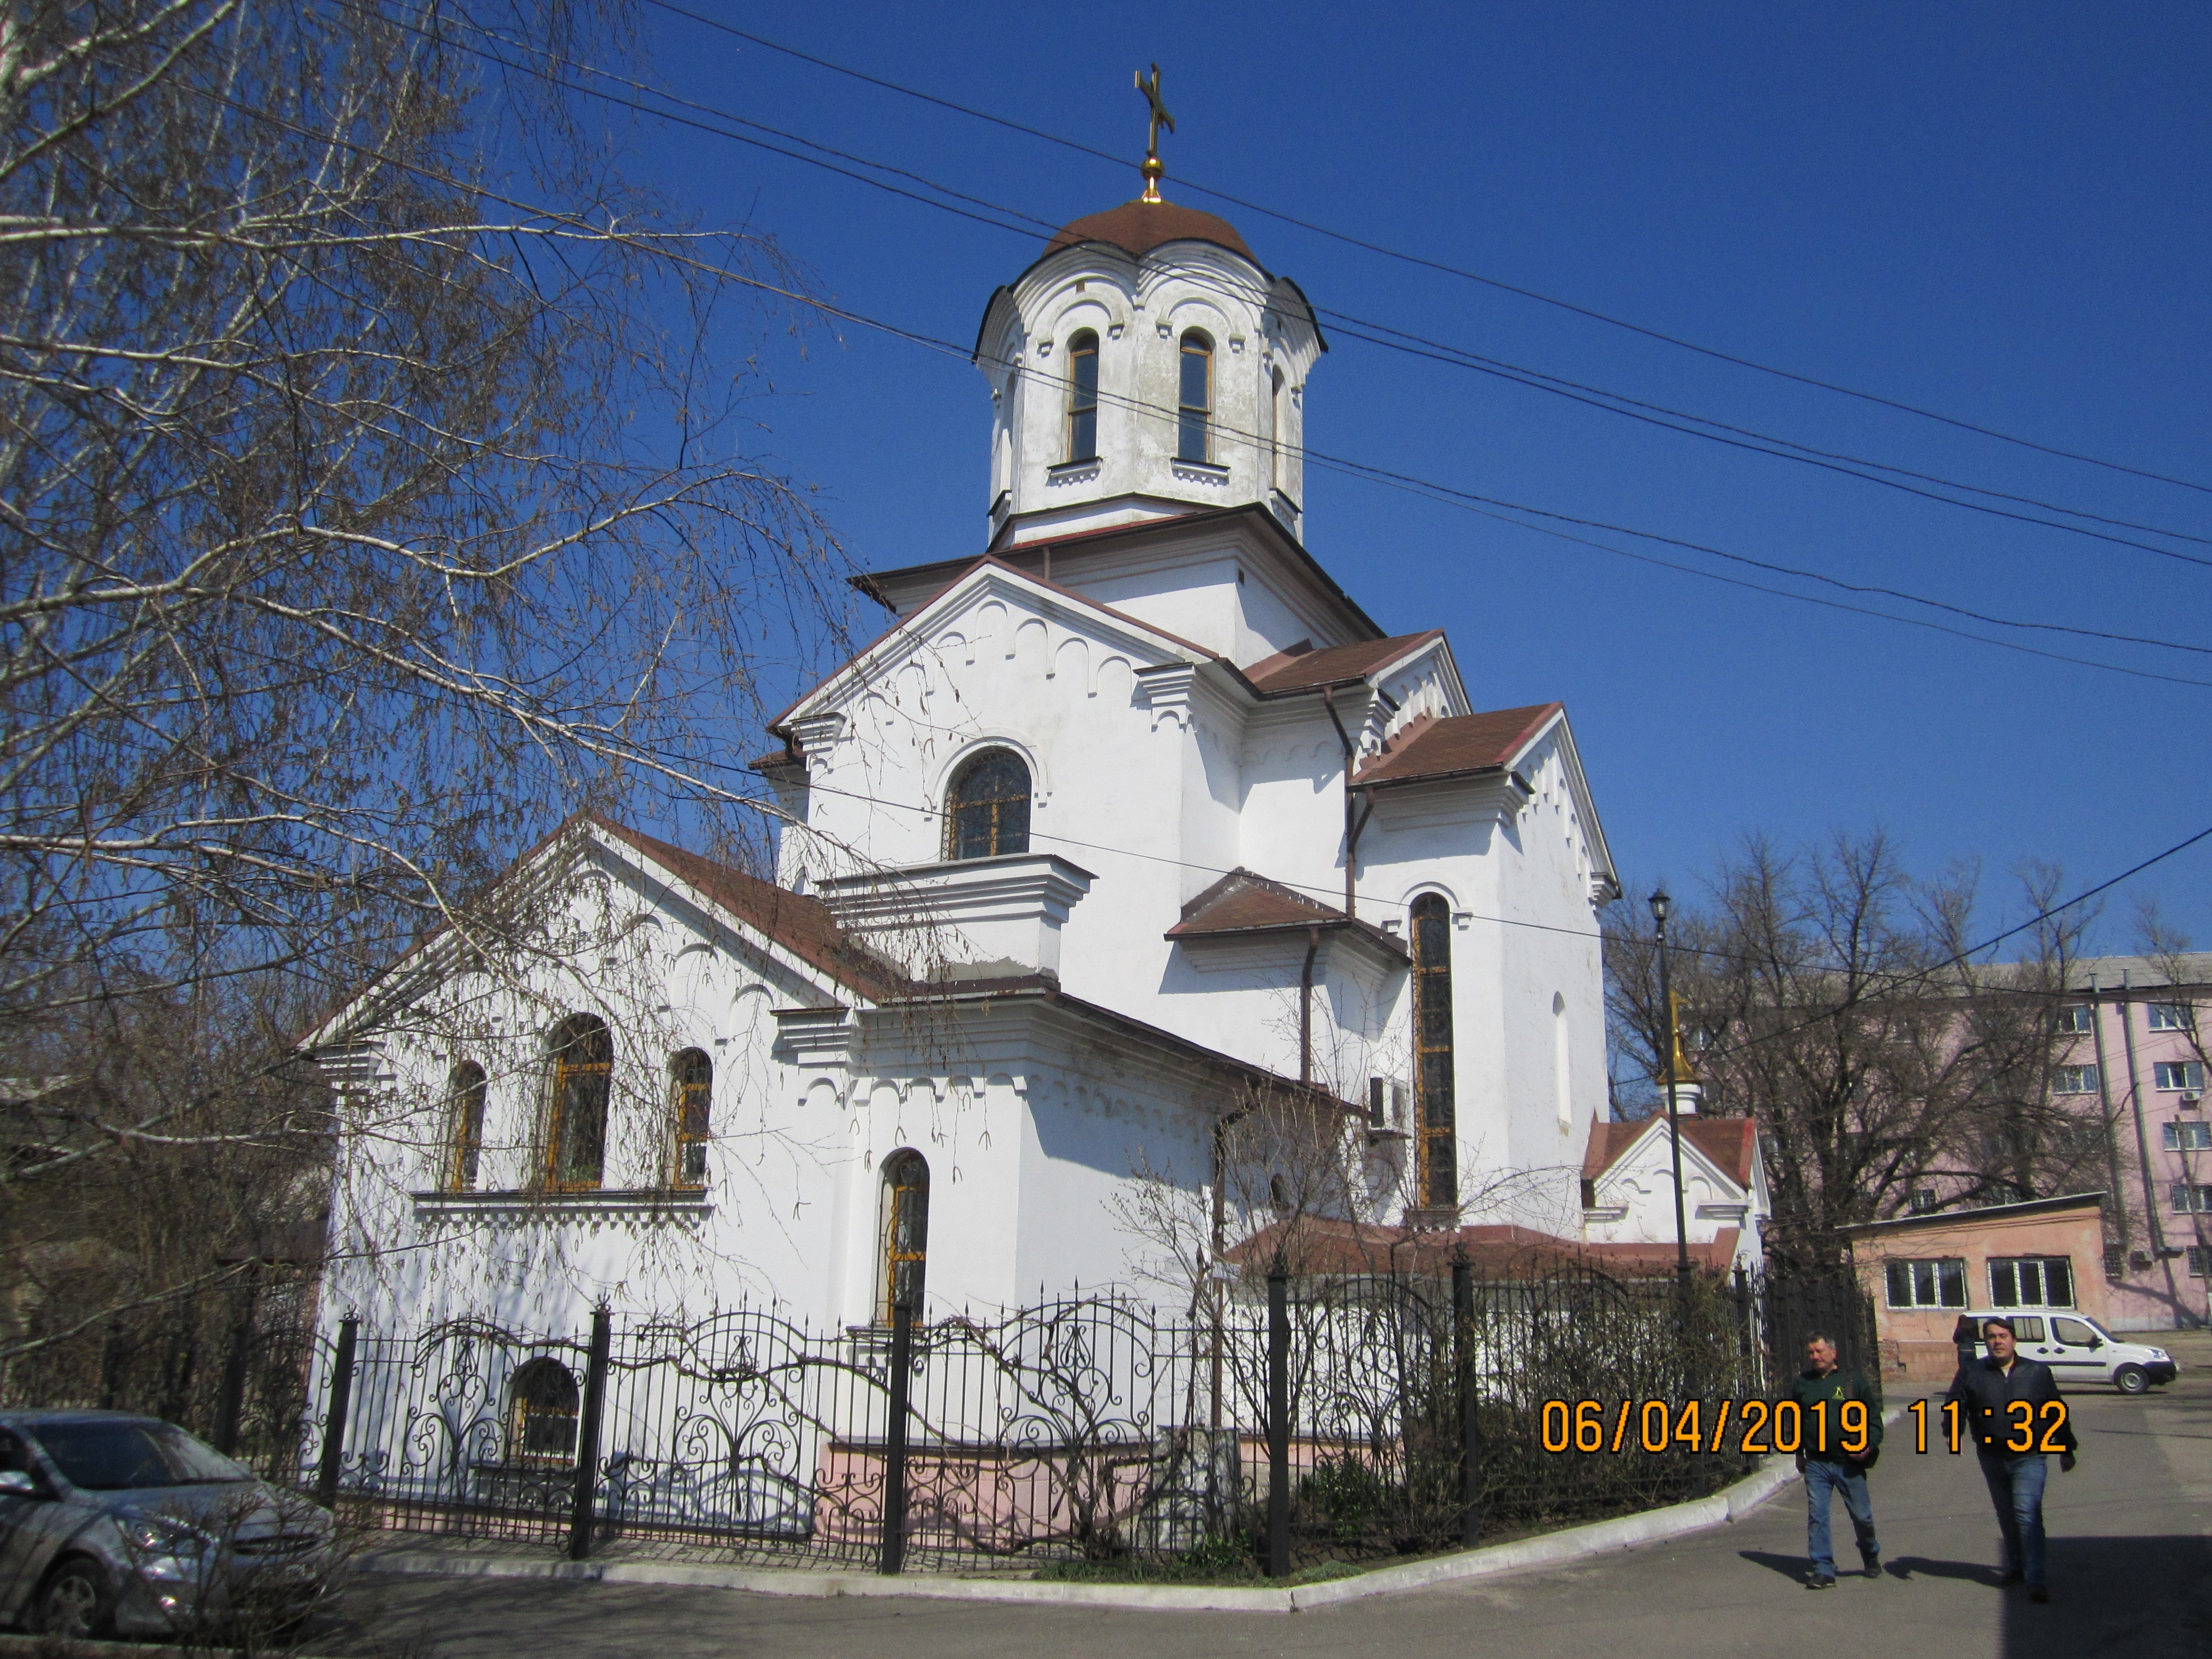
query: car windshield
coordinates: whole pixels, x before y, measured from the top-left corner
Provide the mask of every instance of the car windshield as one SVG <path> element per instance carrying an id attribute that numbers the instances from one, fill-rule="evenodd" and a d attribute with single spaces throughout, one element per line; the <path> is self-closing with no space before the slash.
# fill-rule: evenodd
<path id="1" fill-rule="evenodd" d="M 64 1478 L 81 1489 L 106 1491 L 246 1481 L 253 1478 L 249 1471 L 173 1425 L 153 1421 L 84 1421 L 46 1424 L 33 1432 Z"/>

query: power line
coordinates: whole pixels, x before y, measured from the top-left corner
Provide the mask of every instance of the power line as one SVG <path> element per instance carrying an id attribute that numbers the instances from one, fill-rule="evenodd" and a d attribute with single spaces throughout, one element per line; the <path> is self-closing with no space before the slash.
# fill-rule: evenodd
<path id="1" fill-rule="evenodd" d="M 1682 435 L 1835 473 L 1955 507 L 2078 535 L 2212 569 L 2212 559 L 2087 527 L 2097 524 L 2212 546 L 2212 537 L 2124 520 L 1814 446 L 1575 381 L 1332 308 L 1315 307 L 1346 338 L 1486 375 Z M 582 60 L 556 60 L 544 49 L 471 23 L 477 33 L 505 47 L 566 64 L 664 103 L 672 103 L 712 120 L 696 118 L 595 87 L 580 86 L 551 70 L 509 63 L 495 53 L 462 44 L 462 49 L 573 92 L 786 157 L 904 198 L 1019 235 L 1055 234 L 1060 227 L 1025 211 L 966 192 L 920 173 L 758 122 L 716 106 L 687 99 Z M 1927 483 L 2087 521 L 2077 526 L 1946 495 Z M 838 165 L 711 124 L 714 120 L 746 127 L 853 165 Z M 946 202 L 852 170 L 853 166 L 878 170 L 952 199 Z M 1194 286 L 1226 293 L 1221 284 L 1192 275 Z M 2212 647 L 2169 647 L 2211 653 Z"/>
<path id="2" fill-rule="evenodd" d="M 2032 451 L 2205 494 L 2212 494 L 2212 486 L 2037 441 L 1912 404 L 1765 363 L 1485 274 L 1364 239 L 1184 178 L 1182 187 L 1368 252 L 1498 289 L 1731 365 L 1912 416 Z M 1126 168 L 1127 159 L 1091 145 L 858 70 L 732 25 L 670 0 L 647 0 L 647 3 L 693 22 L 854 80 Z"/>
<path id="3" fill-rule="evenodd" d="M 1726 575 L 1506 516 L 1515 513 L 1658 541 L 1781 574 L 1796 574 L 1845 589 L 1851 584 L 1666 536 L 1577 518 L 1474 492 L 1302 447 L 1296 453 L 1323 468 L 1440 501 L 1563 541 L 1725 585 L 1979 642 L 1995 647 L 2155 682 L 2212 689 L 2212 683 L 2048 650 L 1938 623 Z M 717 282 L 734 283 L 965 362 L 974 357 L 969 348 L 697 259 L 629 234 L 593 230 L 665 261 L 690 268 Z M 562 215 L 398 159 L 365 146 L 325 134 L 307 134 L 348 150 L 362 153 L 454 188 L 558 222 L 580 223 Z M 207 93 L 209 98 L 252 117 L 305 134 L 307 129 L 217 94 Z M 1099 400 L 1142 414 L 1158 414 L 1139 401 L 1100 389 Z M 1263 435 L 1215 422 L 1216 430 L 1263 447 L 1272 441 Z M 2058 624 L 2024 623 L 1991 618 L 1991 624 L 2081 634 L 2090 632 Z M 1898 592 L 1907 601 L 1960 614 L 1957 606 Z M 2119 636 L 2127 642 L 2169 647 L 2168 642 Z M 1066 380 L 1039 374 L 1065 389 Z"/>

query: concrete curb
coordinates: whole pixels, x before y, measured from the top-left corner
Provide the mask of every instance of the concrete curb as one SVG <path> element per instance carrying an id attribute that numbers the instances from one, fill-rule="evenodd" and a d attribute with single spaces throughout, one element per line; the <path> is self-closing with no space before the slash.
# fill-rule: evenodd
<path id="1" fill-rule="evenodd" d="M 903 1597 L 1164 1610 L 1291 1613 L 1553 1564 L 1674 1538 L 1742 1519 L 1798 1477 L 1790 1462 L 1775 1457 L 1754 1474 L 1707 1498 L 1499 1545 L 1285 1589 L 1208 1586 L 1113 1584 L 1012 1579 L 905 1577 L 646 1560 L 575 1562 L 410 1552 L 379 1553 L 359 1560 L 365 1570 L 397 1573 L 696 1586 L 799 1597 Z"/>

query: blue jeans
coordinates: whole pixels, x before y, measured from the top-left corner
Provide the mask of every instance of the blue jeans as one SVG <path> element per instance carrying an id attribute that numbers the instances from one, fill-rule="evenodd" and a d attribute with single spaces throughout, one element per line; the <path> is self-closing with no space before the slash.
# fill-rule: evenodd
<path id="1" fill-rule="evenodd" d="M 1863 1561 L 1871 1565 L 1880 1555 L 1864 1471 L 1854 1472 L 1848 1465 L 1807 1459 L 1802 1476 L 1808 1501 L 1808 1553 L 1814 1577 L 1832 1579 L 1835 1575 L 1831 1527 L 1832 1494 L 1840 1494 L 1850 1516 Z"/>
<path id="2" fill-rule="evenodd" d="M 2010 1456 L 1977 1452 L 1996 1514 L 2002 1540 L 2002 1570 L 2007 1575 L 2020 1574 L 2030 1587 L 2041 1587 L 2045 1583 L 2045 1538 L 2041 1504 L 2048 1472 L 2047 1457 L 2041 1452 Z"/>

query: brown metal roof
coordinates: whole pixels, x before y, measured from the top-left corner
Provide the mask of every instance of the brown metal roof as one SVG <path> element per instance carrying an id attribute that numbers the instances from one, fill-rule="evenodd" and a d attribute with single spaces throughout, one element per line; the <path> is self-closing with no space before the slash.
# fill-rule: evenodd
<path id="1" fill-rule="evenodd" d="M 1431 629 L 1418 633 L 1316 650 L 1304 643 L 1256 662 L 1244 671 L 1247 679 L 1263 693 L 1272 695 L 1358 679 L 1410 653 L 1416 647 L 1443 635 L 1443 629 Z"/>
<path id="2" fill-rule="evenodd" d="M 921 988 L 896 968 L 855 942 L 822 902 L 631 829 L 596 813 L 590 815 L 593 825 L 650 858 L 794 954 L 854 991 L 874 1000 L 912 994 Z"/>
<path id="3" fill-rule="evenodd" d="M 1314 1274 L 1377 1274 L 1386 1273 L 1442 1276 L 1458 1261 L 1466 1260 L 1485 1276 L 1506 1279 L 1592 1267 L 1624 1279 L 1660 1278 L 1676 1271 L 1676 1247 L 1673 1242 L 1594 1244 L 1516 1226 L 1495 1224 L 1416 1229 L 1401 1225 L 1375 1225 L 1316 1217 L 1300 1217 L 1270 1224 L 1224 1251 L 1226 1259 L 1248 1267 L 1263 1267 L 1274 1260 L 1279 1244 L 1298 1273 Z M 1734 1260 L 1741 1230 L 1723 1227 L 1710 1243 L 1689 1244 L 1692 1263 L 1714 1272 L 1724 1271 Z"/>
<path id="4" fill-rule="evenodd" d="M 1757 1146 L 1757 1125 L 1753 1119 L 1691 1116 L 1678 1119 L 1682 1135 L 1740 1186 L 1748 1189 L 1752 1181 Z M 1586 1152 L 1582 1175 L 1593 1180 L 1620 1158 L 1653 1119 L 1594 1122 Z"/>
<path id="5" fill-rule="evenodd" d="M 1553 702 L 1448 718 L 1424 716 L 1409 724 L 1388 743 L 1381 754 L 1364 763 L 1355 777 L 1355 785 L 1366 786 L 1504 769 L 1564 706 Z"/>
<path id="6" fill-rule="evenodd" d="M 1164 934 L 1170 941 L 1281 932 L 1306 927 L 1352 928 L 1395 957 L 1407 955 L 1403 942 L 1294 888 L 1241 868 L 1232 871 L 1184 905 L 1180 920 Z"/>
<path id="7" fill-rule="evenodd" d="M 1139 258 L 1173 240 L 1198 240 L 1223 246 L 1258 265 L 1258 260 L 1234 228 L 1216 216 L 1170 202 L 1147 203 L 1139 198 L 1074 221 L 1058 232 L 1048 244 L 1047 253 L 1085 242 L 1106 242 Z"/>

